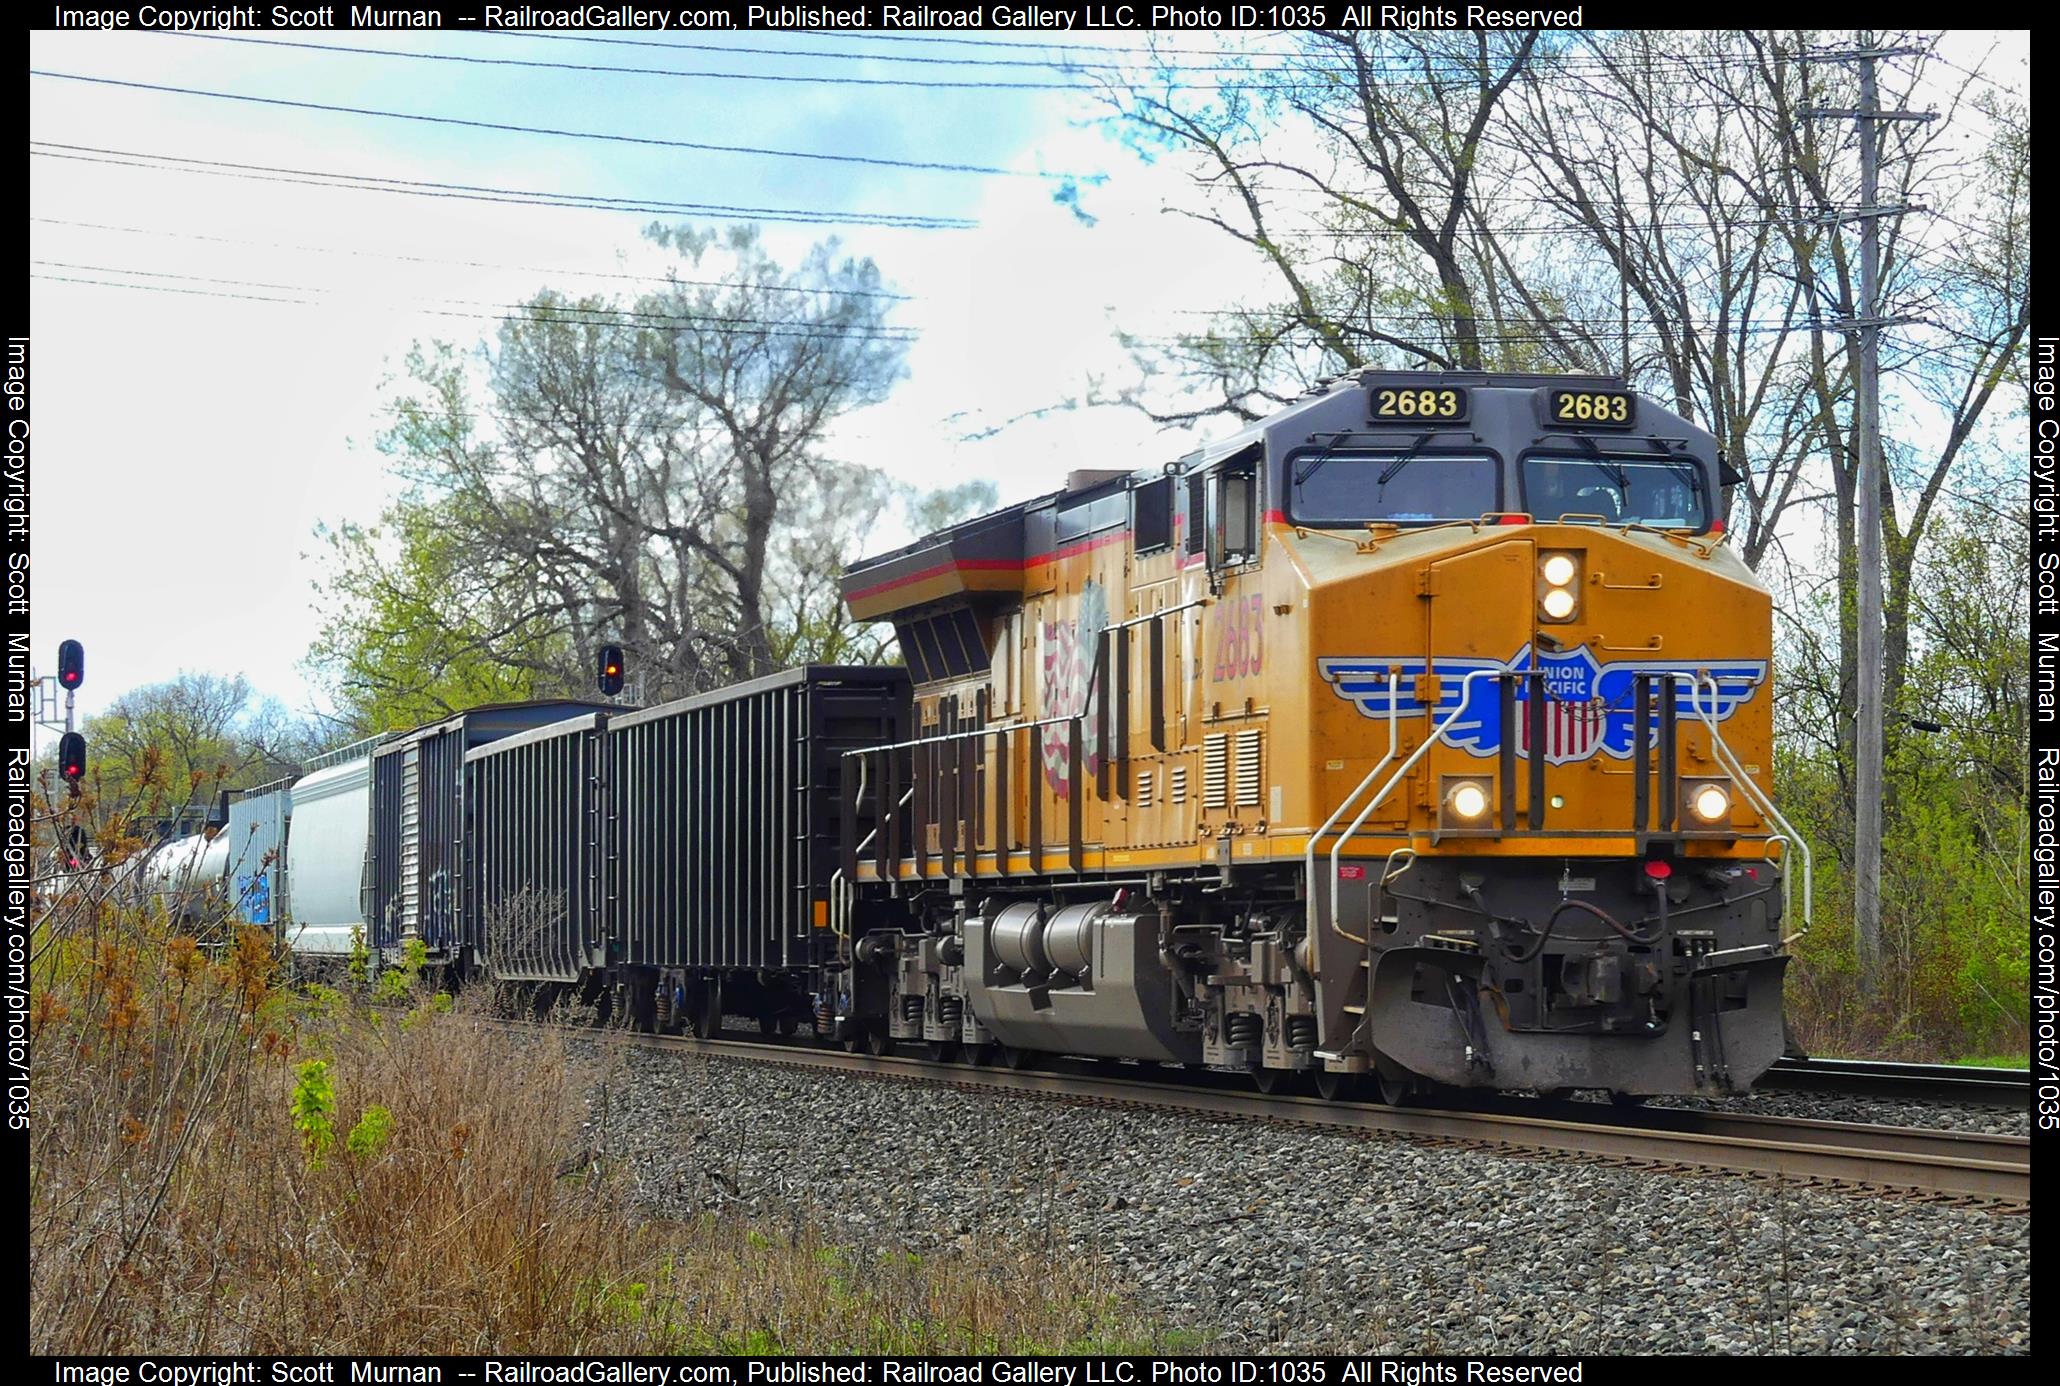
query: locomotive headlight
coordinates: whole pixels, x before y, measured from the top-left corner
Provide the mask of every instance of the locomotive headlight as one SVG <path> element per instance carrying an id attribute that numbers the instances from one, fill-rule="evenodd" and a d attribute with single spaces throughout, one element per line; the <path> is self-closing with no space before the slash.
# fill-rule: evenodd
<path id="1" fill-rule="evenodd" d="M 1446 792 L 1445 803 L 1450 812 L 1456 817 L 1463 820 L 1477 820 L 1486 813 L 1490 803 L 1490 798 L 1487 786 L 1478 781 L 1468 779 L 1452 783 Z"/>
<path id="2" fill-rule="evenodd" d="M 1704 823 L 1713 824 L 1724 821 L 1729 817 L 1732 802 L 1730 793 L 1724 785 L 1711 782 L 1703 782 L 1689 786 L 1687 792 L 1687 808 L 1692 816 Z"/>
<path id="3" fill-rule="evenodd" d="M 1581 575 L 1581 565 L 1577 554 L 1561 551 L 1540 555 L 1537 596 L 1542 620 L 1558 623 L 1571 620 L 1578 614 L 1579 600 L 1577 589 Z"/>

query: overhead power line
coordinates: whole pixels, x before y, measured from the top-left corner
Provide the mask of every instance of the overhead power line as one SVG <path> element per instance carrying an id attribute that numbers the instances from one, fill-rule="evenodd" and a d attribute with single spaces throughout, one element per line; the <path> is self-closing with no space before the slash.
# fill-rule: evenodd
<path id="1" fill-rule="evenodd" d="M 1312 64 L 1309 50 L 1204 50 L 1160 46 L 1149 49 L 975 40 L 927 35 L 838 32 L 835 36 L 849 41 L 966 45 L 985 48 L 1031 50 L 1067 56 L 1042 58 L 984 58 L 768 47 L 741 43 L 623 38 L 610 35 L 494 31 L 494 38 L 697 51 L 739 55 L 792 57 L 822 61 L 915 64 L 960 67 L 1042 68 L 1091 74 L 1152 73 L 1265 75 L 1292 71 L 1316 76 L 1353 78 L 1357 69 L 1337 53 L 1338 66 Z M 1757 55 L 1570 53 L 1534 53 L 1528 65 L 1557 72 L 1671 72 L 1708 75 L 1734 70 L 1756 71 L 1762 66 Z M 1420 84 L 1429 76 L 1454 81 L 1479 79 L 1479 70 L 1471 61 L 1454 56 L 1374 52 L 1363 55 L 1375 76 Z M 1166 62 L 1168 53 L 1235 59 L 1218 65 Z M 1296 66 L 1253 66 L 1253 58 L 1295 62 Z"/>
<path id="2" fill-rule="evenodd" d="M 990 165 L 898 159 L 879 156 L 792 150 L 535 126 L 271 97 L 134 81 L 32 68 L 30 76 L 108 87 L 249 104 L 499 132 L 782 159 L 989 176 L 1087 180 L 1076 175 L 1039 171 L 1006 169 Z"/>
<path id="3" fill-rule="evenodd" d="M 977 224 L 969 219 L 902 213 L 864 213 L 681 202 L 580 193 L 558 193 L 264 165 L 32 140 L 30 152 L 35 156 L 157 171 L 445 199 L 628 212 L 710 216 L 733 219 L 839 225 L 868 225 L 928 230 L 965 230 Z"/>
<path id="4" fill-rule="evenodd" d="M 563 62 L 380 48 L 354 44 L 308 42 L 214 33 L 148 31 L 172 37 L 339 54 L 383 57 L 433 62 L 609 74 L 766 83 L 955 90 L 1092 91 L 1093 86 L 1079 82 L 1053 81 L 1002 81 L 978 79 L 931 79 L 851 76 L 831 74 L 775 74 Z"/>
<path id="5" fill-rule="evenodd" d="M 413 300 L 394 305 L 427 315 L 490 322 L 520 321 L 545 325 L 625 327 L 678 333 L 703 332 L 718 336 L 761 337 L 813 340 L 874 340 L 909 343 L 920 338 L 918 329 L 889 326 L 868 328 L 755 319 L 643 313 L 639 311 L 573 304 L 498 303 L 447 297 L 434 302 L 501 309 L 492 313 L 466 312 L 427 307 Z M 80 274 L 55 274 L 32 269 L 31 279 L 145 292 L 179 293 L 326 308 L 356 307 L 365 301 L 354 292 L 350 302 L 226 291 L 237 288 L 266 289 L 327 295 L 344 291 L 114 267 L 66 265 L 62 262 L 32 261 L 32 265 L 78 269 Z M 225 286 L 211 290 L 197 290 L 166 284 L 83 277 L 91 273 L 128 275 Z"/>
<path id="6" fill-rule="evenodd" d="M 594 278 L 643 283 L 744 289 L 754 291 L 913 301 L 915 296 L 884 290 L 816 288 L 805 286 L 683 278 L 667 274 L 646 274 L 421 256 L 356 247 L 345 247 L 227 237 L 171 230 L 45 217 L 30 217 L 30 223 L 246 247 L 377 259 L 430 266 L 506 271 L 578 278 Z"/>
<path id="7" fill-rule="evenodd" d="M 517 320 L 584 326 L 617 326 L 672 331 L 706 331 L 722 335 L 846 338 L 866 336 L 912 342 L 922 334 L 914 327 L 859 328 L 743 317 L 668 314 L 600 305 L 515 303 L 448 297 L 431 302 L 497 310 L 489 314 L 431 309 L 412 299 L 396 305 L 432 315 L 493 322 Z M 217 286 L 205 295 L 325 307 L 353 306 L 363 301 L 356 286 L 300 285 L 37 259 L 32 278 L 113 288 L 174 292 L 172 285 L 79 277 L 86 274 L 123 275 Z M 1570 317 L 1547 323 L 1522 323 L 1500 328 L 1484 323 L 1480 327 L 1480 340 L 1505 345 L 1557 345 L 1561 338 L 1551 329 L 1562 328 L 1576 338 L 1588 329 L 1590 320 Z M 1321 348 L 1325 341 L 1306 323 L 1282 323 L 1277 329 L 1213 335 L 1215 342 L 1248 345 L 1274 344 Z M 1193 336 L 1119 332 L 1121 339 L 1131 345 L 1176 346 L 1193 341 Z M 1384 314 L 1381 322 L 1439 326 L 1444 320 L 1430 313 Z M 1756 327 L 1732 326 L 1733 335 L 1810 331 L 1810 324 Z M 1631 338 L 1648 343 L 1663 340 L 1666 334 L 1646 326 L 1632 329 Z M 225 292 L 221 289 L 266 290 L 317 297 L 280 298 L 273 295 Z M 1348 338 L 1361 334 L 1350 324 L 1338 324 Z M 1604 336 L 1617 338 L 1620 329 L 1606 322 Z M 332 297 L 340 294 L 353 295 L 348 305 Z M 66 275 L 47 273 L 51 268 L 76 271 Z"/>

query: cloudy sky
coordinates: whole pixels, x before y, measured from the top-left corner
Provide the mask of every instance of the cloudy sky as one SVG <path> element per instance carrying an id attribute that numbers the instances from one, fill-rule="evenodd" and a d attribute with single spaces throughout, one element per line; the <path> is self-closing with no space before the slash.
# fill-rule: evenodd
<path id="1" fill-rule="evenodd" d="M 1120 407 L 1019 417 L 1083 395 L 1090 375 L 1124 376 L 1112 325 L 1164 331 L 1255 281 L 1220 238 L 1159 210 L 1183 185 L 1174 171 L 1144 165 L 1094 123 L 1099 112 L 1081 77 L 1035 63 L 1048 49 L 804 34 L 631 37 L 628 43 L 507 36 L 299 35 L 222 38 L 35 33 L 31 50 L 32 185 L 31 263 L 36 396 L 34 641 L 40 662 L 67 635 L 87 643 L 90 673 L 82 707 L 187 667 L 246 673 L 258 688 L 302 707 L 320 690 L 299 662 L 315 627 L 309 597 L 323 576 L 315 525 L 376 516 L 390 489 L 372 442 L 384 421 L 382 386 L 412 341 L 477 342 L 498 310 L 545 287 L 631 294 L 661 261 L 638 242 L 653 213 L 526 205 L 317 185 L 319 173 L 620 199 L 958 219 L 966 230 L 769 224 L 768 243 L 787 259 L 834 232 L 908 296 L 891 320 L 920 334 L 892 400 L 842 421 L 834 450 L 921 484 L 988 476 L 1012 499 L 1047 489 L 1071 467 L 1170 459 L 1184 447 Z M 221 99 L 206 92 L 670 140 L 998 169 L 977 173 L 671 148 L 451 126 Z M 958 87 L 738 80 L 675 72 L 1014 84 Z M 1091 225 L 1056 198 L 1064 174 L 1108 177 L 1080 191 Z M 55 544 L 57 514 L 84 516 L 91 544 L 74 552 Z M 672 69 L 655 75 L 574 67 Z"/>
<path id="2" fill-rule="evenodd" d="M 1162 209 L 1192 198 L 1178 169 L 1141 162 L 1103 127 L 1089 85 L 1019 38 L 787 34 L 558 36 L 373 34 L 204 36 L 35 32 L 31 41 L 31 238 L 36 444 L 33 642 L 46 668 L 64 636 L 87 643 L 90 673 L 82 708 L 186 668 L 238 672 L 297 709 L 320 701 L 319 683 L 300 663 L 315 626 L 309 602 L 323 575 L 316 524 L 375 517 L 391 491 L 376 450 L 387 380 L 411 343 L 436 337 L 469 346 L 491 333 L 497 312 L 543 288 L 633 294 L 662 263 L 639 239 L 652 212 L 525 204 L 507 192 L 786 209 L 801 215 L 913 215 L 971 223 L 960 229 L 771 224 L 767 242 L 788 261 L 832 230 L 906 295 L 891 321 L 919 334 L 894 397 L 839 424 L 833 450 L 921 485 L 987 476 L 1012 500 L 1052 487 L 1069 468 L 1169 461 L 1191 444 L 1116 406 L 1039 412 L 1131 374 L 1113 327 L 1166 335 L 1193 323 L 1192 312 L 1264 293 L 1256 267 L 1222 236 Z M 755 146 L 744 154 L 393 119 L 376 111 L 703 144 Z M 1279 46 L 1267 37 L 1181 35 L 1182 62 L 1204 70 L 1224 45 Z M 1062 50 L 1092 63 L 1122 59 L 1108 37 Z M 89 543 L 59 548 L 56 515 L 81 516 Z M 1994 40 L 1972 35 L 1948 50 L 1984 62 Z M 1059 200 L 1072 174 L 1090 221 Z M 990 172 L 900 167 L 892 161 L 977 166 Z"/>

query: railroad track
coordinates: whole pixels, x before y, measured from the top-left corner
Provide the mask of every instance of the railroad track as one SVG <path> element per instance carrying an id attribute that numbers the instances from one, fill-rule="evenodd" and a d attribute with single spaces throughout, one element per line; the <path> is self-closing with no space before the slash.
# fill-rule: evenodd
<path id="1" fill-rule="evenodd" d="M 2027 1107 L 2031 1084 L 2029 1070 L 1937 1064 L 1914 1064 L 1872 1060 L 1783 1058 L 1759 1080 L 1757 1087 L 1801 1091 L 1848 1093 L 1896 1098 L 1936 1098 L 1986 1106 Z"/>
<path id="2" fill-rule="evenodd" d="M 1585 1156 L 1648 1168 L 1729 1172 L 1810 1185 L 1894 1192 L 1940 1200 L 2029 1209 L 2029 1142 L 2017 1136 L 1662 1108 L 1624 1109 L 1582 1103 L 1503 1100 L 1461 1107 L 1332 1102 L 1309 1096 L 1265 1096 L 1235 1087 L 1237 1076 L 1182 1072 L 1176 1077 L 1128 1065 L 1080 1069 L 987 1068 L 900 1055 L 879 1057 L 813 1047 L 808 1043 L 689 1038 L 603 1030 L 572 1033 L 794 1068 L 952 1087 L 974 1092 L 1007 1092 L 1077 1103 L 1183 1112 L 1218 1119 L 1360 1132 L 1475 1147 Z"/>

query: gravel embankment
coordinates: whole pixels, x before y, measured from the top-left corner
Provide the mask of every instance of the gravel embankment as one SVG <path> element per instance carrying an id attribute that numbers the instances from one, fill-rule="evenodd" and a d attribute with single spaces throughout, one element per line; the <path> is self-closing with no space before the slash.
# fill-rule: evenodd
<path id="1" fill-rule="evenodd" d="M 1656 1175 L 1564 1158 L 1522 1158 L 1360 1136 L 1222 1123 L 1194 1117 L 977 1094 L 632 1047 L 596 1052 L 598 1149 L 623 1161 L 651 1213 L 679 1216 L 707 1209 L 774 1222 L 802 1218 L 857 1245 L 931 1252 L 999 1237 L 1053 1256 L 1102 1258 L 1150 1322 L 1232 1349 L 1365 1352 L 2028 1352 L 2030 1221 L 2020 1216 L 1814 1192 L 1732 1177 Z"/>

